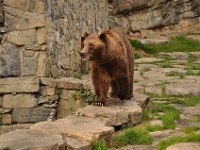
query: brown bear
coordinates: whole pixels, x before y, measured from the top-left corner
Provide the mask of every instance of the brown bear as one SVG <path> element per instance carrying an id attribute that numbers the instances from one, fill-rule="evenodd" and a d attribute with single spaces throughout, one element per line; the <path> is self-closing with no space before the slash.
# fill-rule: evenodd
<path id="1" fill-rule="evenodd" d="M 133 82 L 134 64 L 134 60 L 133 49 L 125 35 L 112 29 L 108 30 L 105 30 L 98 33 L 90 35 L 86 33 L 82 39 L 83 43 L 83 49 L 79 52 L 81 57 L 85 60 L 89 60 L 91 64 L 92 75 L 92 79 L 97 98 L 96 105 L 104 105 L 107 99 L 107 95 L 110 87 L 111 87 L 111 96 L 116 98 L 117 96 L 121 100 L 130 99 L 133 95 Z"/>

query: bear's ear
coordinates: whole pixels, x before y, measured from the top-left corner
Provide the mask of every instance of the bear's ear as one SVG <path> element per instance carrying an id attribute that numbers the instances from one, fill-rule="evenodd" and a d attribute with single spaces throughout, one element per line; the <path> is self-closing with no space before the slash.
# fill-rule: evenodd
<path id="1" fill-rule="evenodd" d="M 100 33 L 99 32 L 99 37 L 102 41 L 106 41 L 106 33 L 104 32 Z"/>
<path id="2" fill-rule="evenodd" d="M 89 33 L 85 32 L 84 35 L 85 38 L 89 36 Z"/>

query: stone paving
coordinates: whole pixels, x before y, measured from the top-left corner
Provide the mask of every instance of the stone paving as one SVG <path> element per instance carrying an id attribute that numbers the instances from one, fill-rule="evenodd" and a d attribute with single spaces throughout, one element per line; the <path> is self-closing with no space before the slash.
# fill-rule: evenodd
<path id="1" fill-rule="evenodd" d="M 191 62 L 189 59 L 190 55 L 183 53 L 174 53 L 175 57 L 171 54 L 165 54 L 161 53 L 161 58 L 143 58 L 136 60 L 134 84 L 134 98 L 131 100 L 123 102 L 116 100 L 109 100 L 107 107 L 87 106 L 78 110 L 75 116 L 70 116 L 54 121 L 46 121 L 37 123 L 31 126 L 29 130 L 17 130 L 0 135 L 0 149 L 24 149 L 22 148 L 31 149 L 39 148 L 43 150 L 50 149 L 72 149 L 87 150 L 91 149 L 91 144 L 98 140 L 105 140 L 110 143 L 116 127 L 122 127 L 123 125 L 134 126 L 142 123 L 142 110 L 147 107 L 149 100 L 148 94 L 160 96 L 164 95 L 173 96 L 175 95 L 180 96 L 186 96 L 191 95 L 200 96 L 200 75 L 187 75 L 186 67 L 191 63 L 198 65 L 198 58 Z M 180 104 L 169 104 L 181 112 L 180 118 L 176 123 L 176 128 L 161 131 L 149 132 L 153 140 L 152 145 L 128 145 L 118 149 L 127 150 L 155 150 L 157 145 L 161 140 L 176 136 L 184 136 L 185 134 L 181 129 L 190 126 L 200 126 L 200 122 L 198 121 L 200 112 L 200 105 L 190 106 L 184 106 Z M 167 148 L 167 150 L 181 150 L 187 147 L 187 150 L 200 149 L 198 143 L 181 143 L 179 144 L 174 144 Z M 162 125 L 162 121 L 158 119 L 155 119 L 149 122 L 150 125 Z M 168 103 L 167 99 L 161 100 L 163 99 L 154 99 L 154 103 Z M 167 76 L 171 72 L 176 72 L 175 76 Z M 178 72 L 186 74 L 182 77 L 176 74 Z M 60 84 L 59 86 L 63 87 L 68 86 L 68 84 Z M 29 140 L 21 140 L 24 139 L 33 139 L 31 144 Z M 198 56 L 198 53 L 190 53 L 193 55 Z M 172 55 L 174 59 L 169 59 Z M 87 77 L 83 80 L 87 81 Z M 153 101 L 150 98 L 150 103 Z M 187 59 L 184 57 L 188 56 Z M 200 131 L 195 131 L 199 133 Z"/>
<path id="2" fill-rule="evenodd" d="M 191 64 L 195 64 L 196 66 L 200 66 L 199 58 L 199 52 L 181 53 L 183 52 L 176 52 L 172 53 L 160 53 L 157 58 L 141 58 L 136 61 L 135 76 L 134 81 L 135 79 L 135 88 L 137 88 L 137 91 L 141 93 L 157 95 L 158 99 L 152 102 L 164 104 L 168 103 L 167 99 L 159 99 L 159 96 L 165 95 L 168 96 L 178 96 L 182 97 L 187 96 L 196 96 L 200 98 L 200 75 L 188 75 L 185 73 L 189 70 L 185 69 Z M 125 150 L 155 150 L 158 143 L 162 140 L 167 139 L 171 137 L 178 136 L 182 136 L 187 135 L 181 130 L 186 127 L 191 127 L 195 126 L 200 127 L 200 123 L 198 118 L 200 113 L 200 105 L 190 106 L 184 106 L 180 104 L 170 104 L 175 108 L 181 112 L 180 119 L 176 123 L 176 128 L 167 130 L 160 131 L 150 132 L 150 134 L 153 139 L 152 145 L 129 145 L 120 149 Z M 166 150 L 200 150 L 199 143 L 190 143 L 184 142 L 186 143 L 179 143 L 169 146 Z M 166 75 L 172 72 L 179 72 L 186 75 L 182 76 L 177 75 L 173 76 Z M 150 121 L 149 124 L 153 125 L 163 123 L 156 120 L 154 122 Z M 190 71 L 199 71 L 200 68 L 190 68 Z M 196 59 L 190 60 L 191 55 Z M 194 132 L 199 134 L 199 131 Z"/>

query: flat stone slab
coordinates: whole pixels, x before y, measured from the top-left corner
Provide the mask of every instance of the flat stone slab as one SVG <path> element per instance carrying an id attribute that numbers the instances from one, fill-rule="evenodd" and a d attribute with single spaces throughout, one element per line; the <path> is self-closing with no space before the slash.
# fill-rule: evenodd
<path id="1" fill-rule="evenodd" d="M 135 60 L 135 63 L 151 63 L 164 61 L 164 59 L 157 58 L 147 57 L 146 58 L 142 58 Z"/>
<path id="2" fill-rule="evenodd" d="M 171 106 L 173 106 L 184 114 L 191 115 L 196 115 L 200 114 L 200 105 L 189 107 L 182 106 L 177 104 L 173 105 Z"/>
<path id="3" fill-rule="evenodd" d="M 129 125 L 137 124 L 141 122 L 142 113 L 142 109 L 141 108 L 136 102 L 125 101 L 123 102 L 117 102 L 113 104 L 112 102 L 107 106 L 103 107 L 93 106 L 88 106 L 78 110 L 78 113 L 84 116 L 94 118 L 103 118 L 107 120 L 111 126 L 120 126 L 124 124 L 131 124 Z"/>
<path id="4" fill-rule="evenodd" d="M 64 150 L 65 148 L 65 143 L 61 135 L 56 135 L 44 133 L 38 132 L 40 131 L 22 130 L 18 130 L 10 132 L 9 132 L 0 136 L 0 148 L 1 150 L 6 149 L 14 150 L 18 149 L 31 150 L 37 149 L 44 150 L 57 150 L 55 149 Z"/>
<path id="5" fill-rule="evenodd" d="M 171 59 L 183 60 L 187 60 L 189 58 L 189 54 L 181 52 L 174 52 L 168 53 L 162 52 L 158 54 L 163 57 L 164 57 L 168 56 L 167 57 L 173 58 Z"/>
<path id="6" fill-rule="evenodd" d="M 185 143 L 181 142 L 183 143 L 178 143 L 170 146 L 165 150 L 200 150 L 200 143 L 193 143 L 187 142 L 189 143 Z"/>
<path id="7" fill-rule="evenodd" d="M 182 96 L 192 94 L 196 96 L 200 96 L 200 84 L 198 83 L 192 83 L 186 82 L 183 80 L 182 82 L 178 82 L 170 83 L 167 85 L 166 86 L 166 94 L 169 95 L 184 95 Z"/>
<path id="8" fill-rule="evenodd" d="M 166 39 L 140 39 L 139 41 L 144 44 L 156 44 L 165 43 L 169 42 L 169 39 L 165 38 Z"/>
<path id="9" fill-rule="evenodd" d="M 8 132 L 20 129 L 30 129 L 30 126 L 34 124 L 29 123 L 27 124 L 19 124 L 5 125 L 1 125 L 0 128 L 0 135 L 3 134 L 7 133 Z"/>
<path id="10" fill-rule="evenodd" d="M 21 78 L 17 77 L 19 78 L 0 78 L 0 94 L 11 93 L 31 93 L 38 92 L 39 90 L 39 79 L 35 77 L 19 77 Z"/>
<path id="11" fill-rule="evenodd" d="M 106 126 L 106 121 L 99 120 L 91 118 L 74 116 L 68 116 L 68 117 L 61 119 L 56 120 L 55 122 L 47 121 L 34 124 L 31 128 L 31 130 L 35 130 L 43 132 L 48 133 L 60 134 L 65 136 L 77 138 L 81 140 L 89 142 L 93 142 L 99 139 L 102 139 L 111 140 L 111 135 L 113 131 L 114 133 L 114 128 L 112 127 Z"/>
<path id="12" fill-rule="evenodd" d="M 118 150 L 155 150 L 155 147 L 154 147 L 150 145 L 130 145 L 123 147 Z"/>
<path id="13" fill-rule="evenodd" d="M 150 132 L 150 134 L 153 140 L 153 144 L 151 145 L 155 146 L 162 140 L 175 136 L 183 136 L 184 134 L 184 133 L 178 130 L 162 130 L 164 131 L 160 131 Z"/>
<path id="14" fill-rule="evenodd" d="M 91 144 L 87 142 L 78 140 L 79 139 L 75 139 L 70 137 L 65 137 L 65 141 L 67 149 L 72 150 L 91 150 Z"/>

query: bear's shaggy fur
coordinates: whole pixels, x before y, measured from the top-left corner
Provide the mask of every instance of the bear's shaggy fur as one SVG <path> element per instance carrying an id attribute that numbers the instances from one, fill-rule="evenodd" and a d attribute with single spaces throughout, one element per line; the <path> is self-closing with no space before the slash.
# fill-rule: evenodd
<path id="1" fill-rule="evenodd" d="M 92 79 L 94 87 L 97 97 L 97 104 L 104 105 L 106 101 L 108 92 L 110 86 L 112 91 L 111 94 L 112 97 L 117 97 L 122 100 L 126 99 L 130 99 L 133 95 L 133 82 L 134 64 L 134 60 L 133 49 L 128 40 L 123 34 L 111 29 L 112 30 L 104 30 L 99 33 L 90 35 L 86 33 L 83 41 L 83 49 L 79 52 L 82 58 L 90 61 L 91 63 L 92 75 Z"/>

